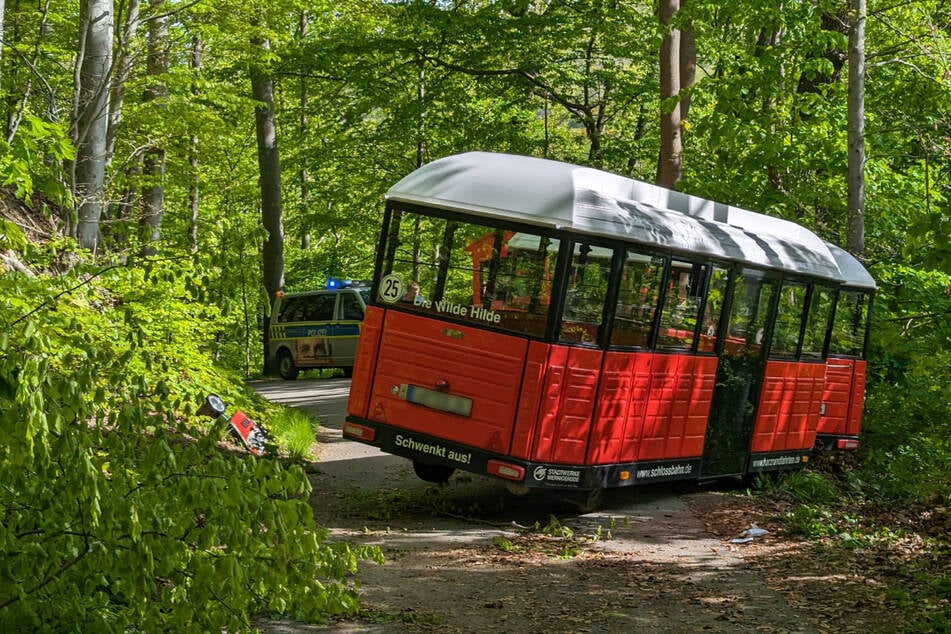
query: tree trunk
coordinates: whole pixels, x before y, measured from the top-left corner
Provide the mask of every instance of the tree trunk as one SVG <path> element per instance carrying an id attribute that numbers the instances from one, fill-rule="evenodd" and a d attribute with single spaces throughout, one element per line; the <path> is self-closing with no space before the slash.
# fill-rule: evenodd
<path id="1" fill-rule="evenodd" d="M 81 246 L 95 251 L 99 242 L 99 224 L 103 203 L 103 194 L 109 102 L 109 74 L 112 58 L 113 18 L 114 12 L 112 0 L 82 0 L 79 52 L 76 62 L 79 66 L 76 105 L 76 123 L 74 131 L 77 151 L 74 167 L 74 192 L 78 205 L 78 223 L 75 234 Z"/>
<path id="2" fill-rule="evenodd" d="M 848 108 L 848 231 L 846 245 L 847 250 L 861 260 L 864 254 L 865 238 L 865 198 L 864 167 L 865 160 L 864 127 L 865 32 L 866 12 L 866 0 L 850 0 L 849 63 Z"/>
<path id="3" fill-rule="evenodd" d="M 129 0 L 121 35 L 116 47 L 116 56 L 115 69 L 110 100 L 106 147 L 106 164 L 110 166 L 115 149 L 115 143 L 124 105 L 125 84 L 133 69 L 135 57 L 131 48 L 133 42 L 140 23 L 140 0 Z"/>
<path id="4" fill-rule="evenodd" d="M 417 60 L 418 69 L 417 84 L 417 99 L 418 109 L 417 118 L 416 163 L 417 168 L 421 167 L 425 162 L 426 147 L 425 140 L 426 131 L 425 126 L 425 113 L 426 109 L 425 100 L 426 95 L 425 90 L 425 61 L 421 56 Z"/>
<path id="5" fill-rule="evenodd" d="M 189 193 L 189 202 L 191 214 L 190 228 L 191 246 L 192 252 L 197 252 L 199 247 L 198 238 L 199 208 L 199 187 L 200 177 L 198 169 L 198 148 L 199 140 L 196 134 L 190 135 L 189 164 L 192 171 L 192 180 Z M 202 66 L 202 39 L 196 34 L 192 39 L 191 67 L 197 76 Z"/>
<path id="6" fill-rule="evenodd" d="M 0 0 L 0 70 L 2 70 L 2 49 L 5 42 L 3 27 L 4 27 L 5 4 L 5 0 Z M 1 74 L 0 78 L 2 78 Z"/>
<path id="7" fill-rule="evenodd" d="M 144 255 L 152 255 L 156 253 L 155 245 L 161 237 L 160 227 L 164 211 L 164 182 L 166 153 L 164 147 L 154 144 L 146 150 L 143 162 L 146 185 L 143 189 L 143 214 L 142 219 L 143 237 L 147 241 L 142 251 Z M 168 89 L 164 82 L 168 71 L 168 44 L 169 38 L 168 17 L 165 13 L 165 0 L 149 0 L 153 15 L 149 23 L 147 66 L 147 74 L 151 80 L 143 95 L 143 103 L 158 102 L 155 112 L 162 112 L 166 109 L 162 101 L 168 97 Z"/>
<path id="8" fill-rule="evenodd" d="M 678 103 L 672 103 L 680 91 L 680 59 L 681 35 L 678 29 L 670 28 L 665 36 L 661 45 L 659 60 L 660 90 L 660 146 L 656 182 L 663 187 L 673 188 L 682 177 L 682 145 L 680 108 Z M 680 5 L 679 0 L 660 0 L 658 15 L 661 25 L 668 26 Z"/>
<path id="9" fill-rule="evenodd" d="M 300 96 L 299 147 L 303 147 L 309 132 L 309 118 L 308 114 L 309 102 L 308 84 L 306 75 L 302 75 L 300 79 Z M 300 190 L 301 219 L 306 218 L 310 191 L 309 182 L 309 174 L 305 162 L 302 162 L 298 175 Z M 311 241 L 308 223 L 301 222 L 300 231 L 300 240 L 301 248 L 307 251 L 310 247 Z M 302 10 L 299 21 L 299 38 L 303 41 L 308 34 L 308 12 Z"/>
<path id="10" fill-rule="evenodd" d="M 14 99 L 12 95 L 7 96 L 12 105 L 7 118 L 7 142 L 12 144 L 24 116 L 28 111 L 34 83 L 36 78 L 34 72 L 29 72 L 20 93 Z M 44 42 L 49 31 L 49 4 L 48 2 L 39 9 L 40 19 L 37 34 L 31 61 L 26 64 L 32 69 L 36 68 L 44 50 Z M 46 86 L 48 95 L 48 112 L 51 120 L 57 120 L 57 105 L 55 100 L 54 93 L 44 79 L 39 78 L 40 82 Z M 0 30 L 0 50 L 3 44 L 8 44 L 4 34 Z M 12 48 L 16 49 L 19 38 L 15 36 Z M 13 80 L 12 84 L 16 86 L 17 82 Z M 18 102 L 18 107 L 12 104 Z"/>
<path id="11" fill-rule="evenodd" d="M 691 96 L 689 90 L 695 82 L 696 68 L 696 52 L 695 29 L 692 21 L 681 31 L 679 53 L 679 76 L 680 84 L 679 89 L 680 95 L 679 106 L 680 110 L 679 117 L 681 127 L 688 118 L 690 101 Z M 684 10 L 689 0 L 680 0 L 680 10 Z"/>
<path id="12" fill-rule="evenodd" d="M 273 81 L 269 75 L 256 66 L 251 72 L 251 78 L 253 98 L 258 102 L 255 109 L 256 132 L 261 193 L 261 207 L 262 223 L 268 235 L 263 247 L 263 275 L 265 288 L 272 306 L 278 290 L 282 290 L 284 282 L 283 241 L 284 241 L 281 192 L 281 177 L 275 121 Z M 267 51 L 271 47 L 267 40 L 253 43 Z"/>

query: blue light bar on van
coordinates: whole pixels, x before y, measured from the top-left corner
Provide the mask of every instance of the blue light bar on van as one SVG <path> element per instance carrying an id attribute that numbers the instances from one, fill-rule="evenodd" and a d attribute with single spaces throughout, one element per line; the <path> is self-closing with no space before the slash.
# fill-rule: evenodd
<path id="1" fill-rule="evenodd" d="M 340 288 L 370 288 L 370 280 L 339 280 L 334 277 L 327 277 L 327 288 L 331 289 Z"/>
<path id="2" fill-rule="evenodd" d="M 370 286 L 370 280 L 352 280 L 348 279 L 344 280 L 331 277 L 327 279 L 326 288 L 329 289 L 337 289 L 355 287 L 361 288 Z"/>

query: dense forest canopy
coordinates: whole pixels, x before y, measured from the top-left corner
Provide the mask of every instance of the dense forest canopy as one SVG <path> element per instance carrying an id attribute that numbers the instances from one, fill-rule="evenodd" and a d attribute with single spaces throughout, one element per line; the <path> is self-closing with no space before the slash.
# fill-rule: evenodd
<path id="1" fill-rule="evenodd" d="M 240 475 L 192 450 L 179 456 L 178 436 L 194 423 L 195 404 L 217 384 L 256 374 L 262 364 L 262 325 L 273 291 L 318 288 L 328 276 L 366 278 L 371 274 L 384 191 L 423 162 L 466 150 L 505 151 L 585 164 L 803 223 L 831 242 L 851 246 L 879 282 L 871 347 L 862 469 L 852 472 L 854 486 L 889 502 L 946 496 L 951 480 L 951 45 L 951 7 L 944 0 L 812 0 L 808 1 L 616 0 L 312 0 L 62 0 L 55 2 L 0 1 L 0 183 L 4 187 L 0 239 L 0 418 L 5 426 L 2 444 L 0 621 L 55 625 L 108 618 L 111 627 L 175 628 L 166 606 L 214 595 L 200 575 L 226 564 L 237 587 L 267 574 L 253 557 L 198 554 L 190 540 L 199 515 L 170 513 L 162 528 L 153 525 L 173 495 L 214 494 L 207 483 Z M 214 626 L 241 624 L 256 609 L 316 614 L 351 609 L 354 598 L 333 584 L 310 588 L 325 599 L 304 609 L 290 601 L 288 588 L 306 575 L 296 568 L 240 605 L 183 616 Z M 282 489 L 230 500 L 241 513 L 262 512 L 261 526 L 286 531 L 304 483 L 289 470 Z M 356 555 L 332 550 L 301 520 L 314 539 L 285 555 L 341 579 Z M 127 553 L 122 574 L 96 576 L 87 591 L 67 592 L 71 574 L 88 574 L 112 552 Z M 865 95 L 858 128 L 847 104 L 860 87 Z M 139 577 L 132 572 L 146 550 L 154 566 Z M 190 473 L 180 488 L 159 486 L 176 473 Z M 216 539 L 238 539 L 225 516 Z M 266 511 L 258 502 L 282 497 L 286 506 Z M 146 605 L 142 597 L 157 592 L 166 604 Z M 862 34 L 864 59 L 856 59 L 856 33 Z M 864 152 L 857 165 L 848 149 L 858 143 Z M 169 580 L 158 592 L 148 584 L 154 577 Z M 56 496 L 68 484 L 79 498 Z"/>

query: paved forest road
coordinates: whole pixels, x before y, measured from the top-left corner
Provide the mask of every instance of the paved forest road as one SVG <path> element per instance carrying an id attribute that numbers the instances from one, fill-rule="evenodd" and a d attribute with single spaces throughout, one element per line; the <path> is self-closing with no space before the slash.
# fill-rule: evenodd
<path id="1" fill-rule="evenodd" d="M 314 490 L 312 501 L 317 522 L 343 541 L 380 545 L 386 557 L 386 564 L 362 563 L 358 576 L 363 603 L 361 616 L 322 627 L 283 623 L 268 623 L 268 632 L 498 632 L 550 634 L 584 632 L 815 632 L 808 618 L 765 584 L 727 543 L 710 535 L 688 506 L 693 488 L 668 486 L 609 492 L 600 511 L 582 515 L 563 502 L 544 495 L 511 496 L 501 483 L 457 473 L 446 486 L 436 487 L 415 478 L 410 462 L 341 438 L 349 379 L 257 382 L 253 387 L 268 399 L 299 407 L 317 415 L 321 422 L 318 455 L 311 477 Z"/>

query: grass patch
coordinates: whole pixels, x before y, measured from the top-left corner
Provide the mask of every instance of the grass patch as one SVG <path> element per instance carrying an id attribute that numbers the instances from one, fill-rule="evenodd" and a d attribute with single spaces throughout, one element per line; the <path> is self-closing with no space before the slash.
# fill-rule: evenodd
<path id="1" fill-rule="evenodd" d="M 314 417 L 296 408 L 278 408 L 269 420 L 267 426 L 271 439 L 278 447 L 280 451 L 295 460 L 314 460 L 312 448 L 316 440 L 318 422 Z"/>

